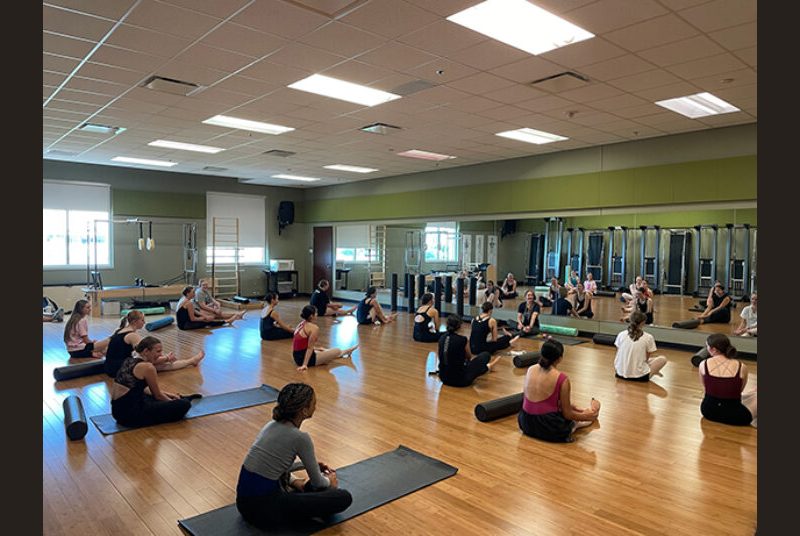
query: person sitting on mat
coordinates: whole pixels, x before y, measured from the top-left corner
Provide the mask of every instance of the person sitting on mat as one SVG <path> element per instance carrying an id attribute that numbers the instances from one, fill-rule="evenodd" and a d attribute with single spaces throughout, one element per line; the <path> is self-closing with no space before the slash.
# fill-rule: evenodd
<path id="1" fill-rule="evenodd" d="M 155 363 L 163 358 L 161 341 L 154 336 L 146 336 L 135 347 L 137 355 L 128 358 L 122 363 L 113 383 L 111 391 L 111 403 L 112 415 L 119 424 L 130 427 L 144 426 L 181 420 L 191 407 L 190 399 L 200 395 L 184 397 L 177 393 L 173 393 L 160 389 Z M 144 392 L 149 389 L 149 394 Z"/>
<path id="2" fill-rule="evenodd" d="M 260 329 L 260 335 L 262 340 L 274 340 L 289 339 L 293 337 L 293 329 L 289 326 L 281 321 L 278 311 L 276 310 L 279 300 L 278 293 L 271 292 L 266 294 L 265 298 L 266 306 L 261 310 Z"/>
<path id="3" fill-rule="evenodd" d="M 308 367 L 324 365 L 335 359 L 351 357 L 352 352 L 359 346 L 356 345 L 346 349 L 332 348 L 328 349 L 315 347 L 319 333 L 319 328 L 315 323 L 317 316 L 317 309 L 312 305 L 306 305 L 301 312 L 302 321 L 298 325 L 294 331 L 292 348 L 293 352 L 293 358 L 298 367 L 297 371 L 306 371 Z"/>
<path id="4" fill-rule="evenodd" d="M 373 286 L 366 289 L 365 296 L 357 305 L 356 316 L 358 324 L 370 324 L 377 323 L 386 324 L 391 322 L 396 319 L 398 313 L 392 313 L 386 317 L 377 298 L 377 288 Z"/>
<path id="5" fill-rule="evenodd" d="M 91 303 L 86 300 L 81 299 L 76 302 L 69 319 L 65 325 L 63 339 L 69 354 L 71 358 L 99 358 L 104 356 L 111 338 L 99 340 L 93 340 L 88 337 L 88 318 L 91 312 Z"/>
<path id="6" fill-rule="evenodd" d="M 484 351 L 473 356 L 466 337 L 459 335 L 458 331 L 462 324 L 461 317 L 454 315 L 448 315 L 446 322 L 447 332 L 439 339 L 438 357 L 439 363 L 438 376 L 445 385 L 456 387 L 466 387 L 472 384 L 477 377 L 490 371 L 501 358 L 498 356 L 493 359 L 488 351 Z"/>
<path id="7" fill-rule="evenodd" d="M 515 298 L 519 295 L 516 290 L 518 284 L 514 277 L 513 273 L 509 272 L 506 278 L 503 282 L 500 288 L 500 299 L 511 299 Z"/>
<path id="8" fill-rule="evenodd" d="M 484 303 L 490 303 L 493 307 L 502 308 L 503 304 L 499 287 L 495 286 L 494 282 L 492 280 L 488 280 L 484 292 Z"/>
<path id="9" fill-rule="evenodd" d="M 591 292 L 593 296 L 597 291 L 597 284 L 593 277 L 593 272 L 587 272 L 586 279 L 583 284 L 583 286 L 587 292 Z M 579 285 L 576 285 L 576 289 L 577 287 Z"/>
<path id="10" fill-rule="evenodd" d="M 520 336 L 513 336 L 503 327 L 503 335 L 498 337 L 498 330 L 497 321 L 492 317 L 493 307 L 490 302 L 484 302 L 481 307 L 481 313 L 473 319 L 471 326 L 471 331 L 469 339 L 471 352 L 476 355 L 485 351 L 491 354 L 501 349 L 507 348 L 518 340 Z"/>
<path id="11" fill-rule="evenodd" d="M 642 331 L 647 319 L 645 314 L 639 310 L 634 310 L 630 316 L 628 329 L 619 333 L 616 338 L 614 344 L 617 349 L 614 364 L 616 377 L 633 381 L 648 381 L 662 369 L 667 363 L 667 359 L 662 356 L 653 356 L 657 350 L 654 337 L 650 334 Z"/>
<path id="12" fill-rule="evenodd" d="M 574 296 L 575 302 L 575 315 L 579 317 L 592 318 L 594 315 L 592 309 L 592 305 L 593 293 L 587 290 L 584 290 L 584 284 L 578 283 Z"/>
<path id="13" fill-rule="evenodd" d="M 700 379 L 705 391 L 700 410 L 703 416 L 709 420 L 732 425 L 754 425 L 757 417 L 757 395 L 755 390 L 744 392 L 748 378 L 748 370 L 745 364 L 735 359 L 737 351 L 725 334 L 713 333 L 706 340 L 706 348 L 710 356 L 699 364 Z"/>
<path id="14" fill-rule="evenodd" d="M 721 283 L 717 282 L 714 286 L 707 300 L 705 311 L 697 317 L 702 324 L 713 323 L 721 323 L 726 324 L 730 322 L 731 318 L 731 308 L 732 302 L 731 298 L 725 291 Z"/>
<path id="15" fill-rule="evenodd" d="M 551 310 L 551 315 L 562 316 L 570 316 L 577 317 L 574 306 L 568 298 L 568 290 L 564 287 L 559 288 L 559 298 L 553 302 Z"/>
<path id="16" fill-rule="evenodd" d="M 590 408 L 582 409 L 571 403 L 571 386 L 568 377 L 555 367 L 561 363 L 564 351 L 562 343 L 552 339 L 547 339 L 540 348 L 540 357 L 538 363 L 527 369 L 523 392 L 523 403 L 518 418 L 519 427 L 525 435 L 551 442 L 570 442 L 575 439 L 571 436 L 575 430 L 592 424 L 599 416 L 600 402 L 592 398 Z"/>
<path id="17" fill-rule="evenodd" d="M 331 302 L 328 292 L 330 285 L 329 280 L 323 279 L 319 281 L 317 288 L 312 293 L 310 300 L 310 304 L 316 308 L 318 316 L 342 316 L 351 314 L 355 311 L 357 306 L 346 309 L 341 303 Z"/>
<path id="18" fill-rule="evenodd" d="M 750 297 L 750 302 L 751 304 L 743 308 L 742 312 L 740 313 L 741 321 L 740 325 L 734 330 L 734 335 L 738 335 L 747 337 L 750 336 L 757 337 L 757 293 L 753 292 Z"/>
<path id="19" fill-rule="evenodd" d="M 535 294 L 533 290 L 527 290 L 525 294 L 525 301 L 519 304 L 517 314 L 517 328 L 519 336 L 536 335 L 539 331 L 539 316 L 541 309 L 536 300 Z"/>
<path id="20" fill-rule="evenodd" d="M 186 286 L 182 292 L 183 296 L 178 302 L 176 310 L 176 323 L 178 328 L 182 330 L 189 330 L 221 326 L 227 323 L 232 325 L 235 320 L 244 319 L 245 311 L 233 314 L 218 320 L 210 313 L 203 311 L 197 312 L 193 299 L 195 294 L 195 288 L 192 286 Z"/>
<path id="21" fill-rule="evenodd" d="M 438 342 L 442 334 L 439 332 L 440 318 L 438 310 L 433 307 L 434 296 L 430 293 L 424 293 L 420 300 L 420 305 L 417 309 L 414 319 L 413 340 L 420 342 Z"/>
<path id="22" fill-rule="evenodd" d="M 220 302 L 213 297 L 209 289 L 209 284 L 207 279 L 200 279 L 197 286 L 193 300 L 195 305 L 195 309 L 209 314 L 216 320 L 223 319 L 225 315 L 222 310 L 222 306 Z"/>
<path id="23" fill-rule="evenodd" d="M 236 507 L 245 521 L 265 531 L 284 527 L 290 523 L 315 518 L 324 518 L 345 510 L 351 505 L 353 499 L 349 492 L 339 488 L 335 469 L 317 460 L 313 443 L 309 434 L 299 430 L 303 421 L 312 417 L 316 407 L 316 397 L 312 387 L 303 383 L 289 383 L 282 388 L 278 395 L 277 403 L 272 412 L 272 419 L 260 431 L 243 461 L 236 486 Z M 307 479 L 297 477 L 291 472 L 302 468 L 307 472 Z M 294 462 L 299 456 L 301 468 Z"/>
<path id="24" fill-rule="evenodd" d="M 114 378 L 125 360 L 133 355 L 134 349 L 142 339 L 138 331 L 145 327 L 145 316 L 140 310 L 132 310 L 121 320 L 119 328 L 112 335 L 109 342 L 104 363 L 104 369 L 107 375 Z M 162 356 L 153 363 L 158 371 L 177 370 L 191 365 L 195 366 L 204 358 L 205 352 L 202 350 L 190 358 L 178 360 L 173 352 Z"/>

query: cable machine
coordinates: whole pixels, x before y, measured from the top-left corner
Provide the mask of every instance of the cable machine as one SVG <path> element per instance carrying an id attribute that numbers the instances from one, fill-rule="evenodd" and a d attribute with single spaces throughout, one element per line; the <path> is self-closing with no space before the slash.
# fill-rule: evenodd
<path id="1" fill-rule="evenodd" d="M 537 285 L 543 282 L 543 273 L 542 269 L 544 249 L 543 248 L 543 235 L 534 233 L 530 235 L 528 247 L 528 268 L 526 278 L 529 284 Z"/>
<path id="2" fill-rule="evenodd" d="M 583 270 L 583 260 L 584 258 L 583 249 L 585 230 L 582 228 L 572 229 L 574 228 L 567 228 L 567 257 L 568 267 L 564 275 L 564 281 L 568 278 L 570 270 L 574 270 L 579 274 L 581 274 Z M 573 250 L 573 245 L 574 241 L 576 244 Z"/>
<path id="3" fill-rule="evenodd" d="M 740 298 L 749 294 L 749 275 L 748 275 L 750 251 L 750 224 L 736 225 L 729 223 L 725 225 L 728 233 L 726 244 L 726 264 L 725 279 L 727 291 L 735 298 Z M 741 233 L 742 236 L 743 252 L 737 254 L 737 233 Z"/>
<path id="4" fill-rule="evenodd" d="M 421 268 L 422 254 L 422 232 L 418 230 L 411 230 L 406 231 L 405 238 L 404 263 L 406 273 L 419 273 Z"/>
<path id="5" fill-rule="evenodd" d="M 648 283 L 652 283 L 651 289 L 655 292 L 659 292 L 661 283 L 659 275 L 659 256 L 660 248 L 661 226 L 640 226 L 640 274 Z M 652 244 L 652 253 L 648 256 L 648 244 Z"/>
<path id="6" fill-rule="evenodd" d="M 676 294 L 684 294 L 687 286 L 688 273 L 687 268 L 686 258 L 691 240 L 691 235 L 688 229 L 669 229 L 668 255 L 663 287 L 665 293 Z"/>
<path id="7" fill-rule="evenodd" d="M 558 278 L 559 276 L 563 227 L 563 220 L 560 218 L 545 218 L 546 225 L 544 236 L 545 265 L 544 276 L 544 281 L 548 281 L 549 279 L 554 277 Z M 551 230 L 551 225 L 557 228 Z M 554 234 L 554 239 L 550 237 Z"/>
<path id="8" fill-rule="evenodd" d="M 598 283 L 602 282 L 603 270 L 604 242 L 606 231 L 600 230 L 594 230 L 590 231 L 584 231 L 584 235 L 588 232 L 585 266 L 587 273 L 592 273 L 593 277 Z M 579 273 L 579 278 L 583 278 L 585 274 Z"/>
<path id="9" fill-rule="evenodd" d="M 716 279 L 717 264 L 718 234 L 718 225 L 696 225 L 694 228 L 696 232 L 695 253 L 695 278 L 694 296 L 706 296 L 713 286 Z"/>
<path id="10" fill-rule="evenodd" d="M 626 260 L 627 248 L 628 228 L 624 226 L 617 227 L 609 226 L 609 254 L 607 259 L 608 265 L 608 277 L 607 284 L 608 288 L 614 290 L 624 286 L 627 280 L 626 275 Z M 617 246 L 617 240 L 618 236 L 622 241 L 618 250 Z"/>

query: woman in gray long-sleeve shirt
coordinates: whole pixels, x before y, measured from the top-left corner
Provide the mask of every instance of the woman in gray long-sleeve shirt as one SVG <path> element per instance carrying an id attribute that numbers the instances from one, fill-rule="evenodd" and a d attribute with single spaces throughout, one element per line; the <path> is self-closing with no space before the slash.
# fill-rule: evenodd
<path id="1" fill-rule="evenodd" d="M 299 430 L 302 421 L 313 416 L 316 404 L 313 387 L 302 383 L 286 384 L 279 394 L 277 404 L 273 411 L 273 419 L 263 427 L 244 460 L 237 485 L 237 508 L 246 521 L 265 529 L 296 520 L 328 516 L 345 510 L 352 502 L 352 497 L 348 491 L 339 489 L 335 470 L 323 463 L 317 461 L 310 435 Z M 291 472 L 304 467 L 310 478 L 302 479 L 294 476 Z M 300 458 L 301 466 L 295 463 L 296 457 Z"/>

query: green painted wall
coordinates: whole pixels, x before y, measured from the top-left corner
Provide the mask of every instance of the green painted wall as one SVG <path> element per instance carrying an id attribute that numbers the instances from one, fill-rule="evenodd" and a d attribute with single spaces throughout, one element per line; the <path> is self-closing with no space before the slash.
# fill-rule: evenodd
<path id="1" fill-rule="evenodd" d="M 400 218 L 417 218 L 495 214 L 500 211 L 515 212 L 548 211 L 729 201 L 755 200 L 757 196 L 757 156 L 745 156 L 569 175 L 494 183 L 490 189 L 482 185 L 474 185 L 378 195 L 303 201 L 300 218 L 306 223 L 349 221 L 357 214 L 364 220 L 382 220 Z M 507 191 L 513 191 L 515 195 L 508 200 Z"/>
<path id="2" fill-rule="evenodd" d="M 610 226 L 626 226 L 632 228 L 637 228 L 642 225 L 667 227 L 690 227 L 701 224 L 715 224 L 723 226 L 728 223 L 757 225 L 757 209 L 731 209 L 724 210 L 688 211 L 629 214 L 619 214 L 596 216 L 585 216 L 565 218 L 565 227 L 592 229 L 604 229 Z"/>
<path id="3" fill-rule="evenodd" d="M 158 192 L 126 190 L 113 188 L 112 193 L 112 204 L 115 214 L 135 214 L 139 216 L 156 217 L 169 217 L 193 219 L 206 219 L 206 196 L 202 194 L 192 194 L 184 193 L 177 195 Z"/>

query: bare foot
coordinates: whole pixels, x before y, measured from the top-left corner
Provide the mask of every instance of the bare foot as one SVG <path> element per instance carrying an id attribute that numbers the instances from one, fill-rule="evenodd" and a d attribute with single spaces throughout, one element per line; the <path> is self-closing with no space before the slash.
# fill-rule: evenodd
<path id="1" fill-rule="evenodd" d="M 595 412 L 599 412 L 601 405 L 599 401 L 593 398 L 592 397 L 591 404 L 591 409 Z"/>
<path id="2" fill-rule="evenodd" d="M 509 341 L 510 346 L 516 343 L 519 340 L 520 336 L 518 335 L 514 337 Z"/>
<path id="3" fill-rule="evenodd" d="M 200 362 L 204 359 L 205 355 L 205 354 L 204 350 L 201 350 L 198 354 L 191 359 L 192 363 L 194 366 L 198 366 Z"/>
<path id="4" fill-rule="evenodd" d="M 349 348 L 344 351 L 342 355 L 342 358 L 346 358 L 351 357 L 352 353 L 358 348 L 358 344 L 354 346 Z"/>
<path id="5" fill-rule="evenodd" d="M 92 352 L 92 357 L 95 358 L 101 358 L 105 355 L 103 353 L 94 351 L 96 352 Z"/>
<path id="6" fill-rule="evenodd" d="M 498 356 L 491 361 L 487 364 L 487 368 L 489 372 L 492 372 L 494 367 L 500 361 L 500 357 Z"/>

